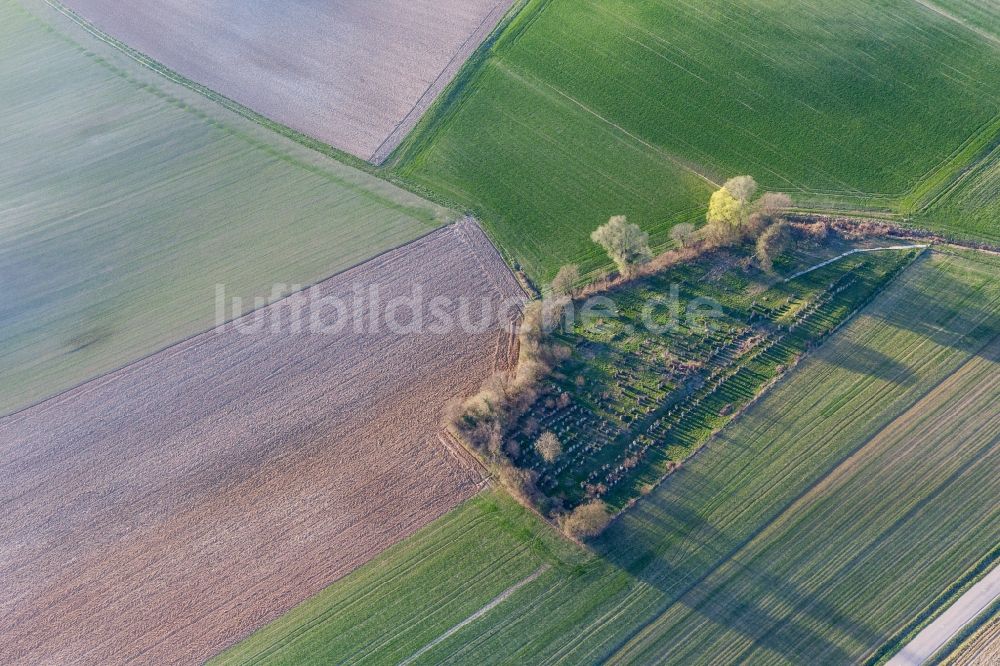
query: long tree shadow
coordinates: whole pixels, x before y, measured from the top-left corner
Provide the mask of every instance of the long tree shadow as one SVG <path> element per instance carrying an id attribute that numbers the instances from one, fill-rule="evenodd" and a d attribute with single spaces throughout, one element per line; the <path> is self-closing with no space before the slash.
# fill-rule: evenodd
<path id="1" fill-rule="evenodd" d="M 656 613 L 635 631 L 651 625 L 679 603 L 718 626 L 745 635 L 757 647 L 772 651 L 796 663 L 809 663 L 821 653 L 825 663 L 848 663 L 852 655 L 807 624 L 832 627 L 861 645 L 878 646 L 888 637 L 781 577 L 752 562 L 741 562 L 738 553 L 773 522 L 785 509 L 810 489 L 772 508 L 748 533 L 731 533 L 718 529 L 691 507 L 725 490 L 710 478 L 684 468 L 666 483 L 698 488 L 696 495 L 683 496 L 664 486 L 614 524 L 594 547 L 607 560 L 665 595 Z M 659 656 L 669 661 L 684 645 L 672 644 L 668 653 Z M 780 615 L 764 605 L 784 608 Z M 801 614 L 802 620 L 792 620 L 790 616 Z"/>
<path id="2" fill-rule="evenodd" d="M 898 306 L 868 310 L 869 314 L 897 328 L 913 332 L 929 339 L 939 345 L 975 353 L 1000 332 L 1000 289 L 996 288 L 996 277 L 1000 277 L 1000 262 L 981 267 L 973 262 L 966 271 L 984 271 L 981 275 L 967 281 L 960 279 L 950 272 L 959 268 L 936 267 L 929 265 L 930 257 L 923 257 L 910 270 L 935 271 L 923 280 L 899 280 L 892 287 L 892 298 Z M 933 294 L 946 294 L 948 298 L 942 299 Z"/>
<path id="3" fill-rule="evenodd" d="M 912 385 L 916 378 L 911 368 L 883 353 L 870 347 L 858 344 L 845 338 L 838 340 L 835 352 L 828 353 L 823 356 L 824 361 L 852 372 L 872 377 L 896 384 L 903 385 Z"/>

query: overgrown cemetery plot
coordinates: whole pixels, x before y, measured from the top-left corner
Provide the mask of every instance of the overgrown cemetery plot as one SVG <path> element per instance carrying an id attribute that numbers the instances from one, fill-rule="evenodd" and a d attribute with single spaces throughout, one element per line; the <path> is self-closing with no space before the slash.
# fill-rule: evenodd
<path id="1" fill-rule="evenodd" d="M 661 0 L 532 0 L 477 64 L 469 69 L 396 155 L 398 173 L 480 212 L 501 244 L 537 281 L 549 280 L 563 263 L 579 263 L 585 272 L 602 266 L 603 258 L 588 242 L 588 233 L 611 215 L 624 214 L 653 234 L 654 244 L 664 244 L 671 225 L 700 218 L 710 185 L 699 179 L 701 174 L 718 183 L 740 173 L 754 173 L 765 190 L 790 192 L 799 205 L 910 214 L 917 210 L 1000 135 L 1000 46 L 964 24 L 914 0 L 887 0 L 875 6 L 865 0 L 838 0 L 665 2 Z M 940 218 L 941 227 L 976 235 L 983 227 L 960 216 Z M 996 23 L 996 4 L 957 0 L 941 4 L 966 5 Z"/>
<path id="2" fill-rule="evenodd" d="M 216 317 L 215 292 L 217 283 L 252 308 L 255 298 L 272 299 L 275 284 L 308 285 L 431 231 L 452 218 L 449 212 L 385 182 L 291 143 L 125 57 L 38 0 L 0 0 L 0 184 L 0 272 L 5 290 L 0 313 L 0 413 L 10 413 L 212 327 Z"/>
<path id="3" fill-rule="evenodd" d="M 609 293 L 608 316 L 576 317 L 571 331 L 564 326 L 550 340 L 565 358 L 540 389 L 540 397 L 511 432 L 506 449 L 515 465 L 536 473 L 543 511 L 557 515 L 595 498 L 619 509 L 689 455 L 759 393 L 762 388 L 878 293 L 920 251 L 916 249 L 852 255 L 787 282 L 750 267 L 737 255 L 711 255 Z M 547 461 L 538 442 L 555 435 L 562 452 Z M 791 270 L 799 266 L 789 257 L 777 264 Z"/>
<path id="4" fill-rule="evenodd" d="M 305 659 L 356 663 L 508 663 L 512 662 L 732 664 L 863 663 L 896 643 L 916 617 L 950 606 L 950 592 L 1000 553 L 1000 509 L 997 505 L 1000 423 L 1000 262 L 985 255 L 932 253 L 920 257 L 861 312 L 736 421 L 624 515 L 588 551 L 566 551 L 540 521 L 496 493 L 479 496 L 221 656 L 218 663 L 292 663 Z"/>

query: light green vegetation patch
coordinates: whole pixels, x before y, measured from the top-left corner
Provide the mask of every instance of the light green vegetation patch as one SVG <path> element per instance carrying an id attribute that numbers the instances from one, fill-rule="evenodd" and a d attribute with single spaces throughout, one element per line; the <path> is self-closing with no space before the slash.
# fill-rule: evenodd
<path id="1" fill-rule="evenodd" d="M 623 214 L 653 233 L 654 244 L 663 244 L 673 223 L 701 218 L 709 187 L 695 172 L 718 182 L 743 172 L 755 175 L 765 189 L 792 191 L 798 203 L 827 208 L 867 208 L 904 214 L 918 209 L 1000 133 L 1000 47 L 967 27 L 912 0 L 750 1 L 667 2 L 663 0 L 531 0 L 477 64 L 470 67 L 395 157 L 400 174 L 480 212 L 496 239 L 538 280 L 550 279 L 562 263 L 579 262 L 586 271 L 605 264 L 588 234 L 612 214 Z"/>
<path id="2" fill-rule="evenodd" d="M 0 271 L 5 292 L 0 315 L 0 416 L 141 357 L 214 325 L 216 284 L 225 284 L 227 295 L 243 297 L 245 309 L 257 296 L 270 297 L 274 283 L 307 285 L 424 234 L 446 221 L 448 212 L 384 182 L 294 144 L 139 66 L 42 4 L 0 1 L 0 194 Z"/>
<path id="3" fill-rule="evenodd" d="M 906 270 L 879 298 L 699 454 L 618 520 L 596 544 L 593 557 L 576 560 L 549 547 L 544 556 L 530 546 L 544 541 L 542 525 L 522 515 L 520 537 L 498 525 L 494 499 L 478 499 L 358 571 L 223 656 L 220 663 L 236 663 L 256 654 L 281 664 L 308 653 L 316 661 L 380 664 L 420 653 L 417 663 L 571 662 L 776 663 L 842 663 L 864 661 L 916 617 L 948 601 L 940 595 L 976 567 L 1000 542 L 1000 507 L 996 506 L 1000 391 L 1000 262 L 979 256 L 933 254 Z M 426 647 L 546 562 L 554 566 L 484 615 L 422 652 Z M 483 546 L 479 537 L 496 539 L 496 546 Z"/>

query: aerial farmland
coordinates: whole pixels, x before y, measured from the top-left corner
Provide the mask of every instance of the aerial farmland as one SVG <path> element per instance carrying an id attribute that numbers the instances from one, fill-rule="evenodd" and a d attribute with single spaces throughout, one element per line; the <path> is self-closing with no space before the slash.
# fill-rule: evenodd
<path id="1" fill-rule="evenodd" d="M 829 3 L 756 1 L 695 3 L 533 0 L 476 66 L 458 80 L 468 93 L 442 100 L 395 157 L 400 172 L 480 210 L 496 236 L 536 279 L 549 280 L 561 264 L 572 262 L 596 269 L 600 258 L 586 235 L 613 214 L 626 214 L 665 244 L 670 226 L 699 217 L 698 203 L 709 181 L 720 183 L 736 173 L 754 173 L 767 189 L 787 191 L 802 205 L 845 210 L 871 209 L 884 214 L 913 214 L 993 141 L 1000 128 L 1000 43 L 912 0 L 885 2 L 875 12 L 868 2 L 845 0 Z M 947 226 L 961 233 L 966 222 L 950 217 Z"/>
<path id="2" fill-rule="evenodd" d="M 550 540 L 539 520 L 501 498 L 476 498 L 220 657 L 219 663 L 297 663 L 315 655 L 351 655 L 353 663 L 401 662 L 420 652 L 414 663 L 488 663 L 563 660 L 573 663 L 868 663 L 886 641 L 892 646 L 911 621 L 953 583 L 972 577 L 1000 556 L 1000 511 L 995 503 L 998 424 L 997 345 L 1000 321 L 997 261 L 949 255 L 924 256 L 787 379 L 615 522 L 587 555 Z M 446 634 L 473 611 L 538 571 L 542 572 L 481 621 Z M 463 571 L 440 585 L 438 571 Z M 917 312 L 911 305 L 917 297 L 932 305 Z"/>
<path id="3" fill-rule="evenodd" d="M 519 288 L 478 227 L 457 224 L 320 284 L 301 309 L 301 331 L 278 334 L 275 323 L 291 324 L 290 301 L 282 301 L 24 411 L 0 423 L 6 501 L 18 500 L 0 522 L 6 545 L 0 565 L 5 583 L 0 604 L 17 634 L 0 643 L 0 661 L 119 661 L 143 656 L 159 662 L 202 660 L 299 602 L 476 492 L 483 474 L 471 458 L 442 446 L 436 439 L 441 408 L 451 396 L 469 391 L 506 359 L 494 350 L 507 348 L 508 322 L 500 320 L 479 334 L 399 335 L 375 323 L 379 313 L 367 307 L 349 316 L 366 325 L 337 336 L 306 325 L 330 299 L 376 288 L 388 294 L 406 293 L 415 280 L 436 299 L 480 296 L 490 303 L 519 302 Z M 447 261 L 447 270 L 435 270 L 436 261 Z"/>
<path id="4" fill-rule="evenodd" d="M 425 234 L 452 218 L 447 210 L 279 137 L 139 65 L 43 5 L 1 4 L 2 93 L 0 103 L 8 132 L 1 137 L 5 159 L 0 160 L 0 198 L 5 212 L 0 234 L 0 268 L 11 290 L 1 306 L 4 325 L 0 335 L 0 414 L 8 414 L 210 328 L 215 320 L 214 289 L 218 283 L 250 304 L 259 296 L 270 300 L 273 284 L 307 285 Z"/>
<path id="5" fill-rule="evenodd" d="M 222 4 L 203 1 L 146 2 L 124 6 L 112 0 L 72 0 L 66 4 L 86 20 L 171 69 L 271 119 L 366 160 L 381 162 L 398 144 L 512 4 L 512 0 L 453 0 L 446 5 L 434 0 L 396 0 L 374 3 L 364 0 L 279 3 L 259 2 Z"/>
<path id="6" fill-rule="evenodd" d="M 1000 593 L 1000 5 L 989 0 L 455 0 L 213 3 L 206 0 L 0 0 L 0 618 L 0 664 L 841 664 L 909 666 L 995 662 Z"/>

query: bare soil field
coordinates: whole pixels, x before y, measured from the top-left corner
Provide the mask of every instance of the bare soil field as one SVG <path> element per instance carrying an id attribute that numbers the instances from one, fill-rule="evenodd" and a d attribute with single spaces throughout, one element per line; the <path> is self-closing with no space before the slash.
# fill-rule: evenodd
<path id="1" fill-rule="evenodd" d="M 502 18 L 514 0 L 357 0 L 273 2 L 209 2 L 205 0 L 142 0 L 125 4 L 112 0 L 69 0 L 66 5 L 102 30 L 179 73 L 285 125 L 367 160 L 380 161 L 402 140 L 467 59 Z"/>
<path id="2" fill-rule="evenodd" d="M 443 404 L 454 395 L 466 394 L 492 370 L 508 335 L 507 321 L 499 321 L 477 332 L 390 332 L 386 325 L 374 326 L 372 299 L 353 300 L 358 293 L 408 297 L 419 291 L 424 301 L 470 297 L 492 304 L 522 299 L 516 282 L 482 232 L 473 224 L 460 222 L 322 283 L 302 310 L 304 323 L 338 297 L 367 322 L 362 331 L 352 323 L 338 334 L 320 333 L 311 324 L 294 334 L 288 299 L 198 337 L 0 421 L 0 617 L 0 663 L 115 663 L 133 659 L 147 663 L 200 662 L 284 612 L 476 492 L 482 476 L 470 464 L 438 443 L 437 429 Z M 413 322 L 404 312 L 393 317 L 397 323 Z"/>
<path id="3" fill-rule="evenodd" d="M 940 662 L 947 666 L 996 666 L 1000 661 L 1000 614 L 991 619 L 968 640 L 955 651 Z"/>

